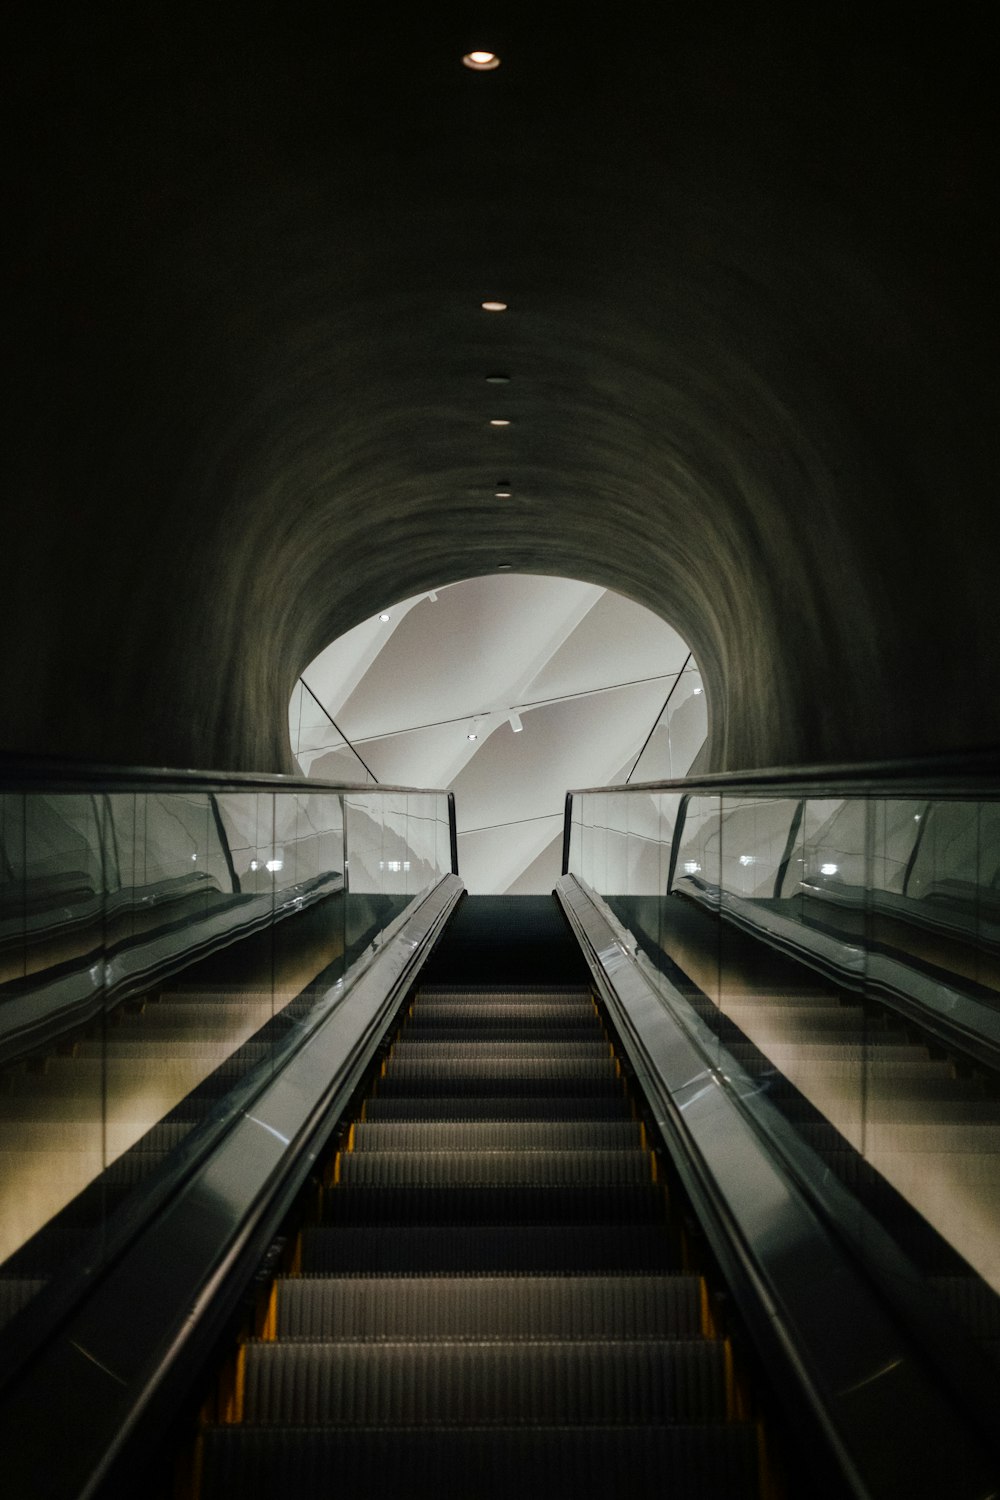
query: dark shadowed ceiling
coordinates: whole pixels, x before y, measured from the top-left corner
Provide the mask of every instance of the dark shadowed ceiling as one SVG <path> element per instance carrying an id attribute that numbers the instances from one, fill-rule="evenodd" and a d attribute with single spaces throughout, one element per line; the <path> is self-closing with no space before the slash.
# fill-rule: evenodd
<path id="1" fill-rule="evenodd" d="M 693 645 L 711 698 L 715 766 L 896 754 L 997 743 L 995 565 L 997 545 L 995 56 L 986 5 L 913 12 L 901 27 L 893 7 L 866 5 L 345 6 L 338 3 L 98 5 L 25 4 L 6 36 L 13 105 L 11 427 L 4 534 L 3 746 L 124 761 L 288 769 L 286 706 L 297 673 L 330 641 L 390 600 L 500 567 L 584 579 L 655 609 Z M 503 65 L 486 74 L 461 67 L 470 46 L 495 49 Z"/>

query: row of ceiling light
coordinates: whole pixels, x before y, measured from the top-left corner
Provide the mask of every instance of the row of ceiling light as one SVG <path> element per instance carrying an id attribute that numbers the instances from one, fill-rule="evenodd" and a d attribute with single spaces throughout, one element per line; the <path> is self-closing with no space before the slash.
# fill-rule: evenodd
<path id="1" fill-rule="evenodd" d="M 492 71 L 500 66 L 500 59 L 494 52 L 486 50 L 473 50 L 464 55 L 462 61 L 465 66 L 474 71 Z M 512 498 L 512 491 L 509 480 L 502 479 L 497 481 L 494 493 L 497 500 L 506 500 Z M 482 302 L 481 306 L 484 311 L 492 313 L 502 313 L 507 311 L 508 304 L 502 300 L 490 299 Z M 502 374 L 494 374 L 486 377 L 488 383 L 498 385 L 509 384 L 510 376 Z M 494 428 L 506 428 L 512 425 L 510 418 L 495 417 L 490 419 L 490 426 Z"/>
<path id="2" fill-rule="evenodd" d="M 474 71 L 493 71 L 501 64 L 497 54 L 483 50 L 474 50 L 464 55 L 462 60 L 465 66 Z M 508 311 L 508 304 L 502 300 L 490 299 L 481 303 L 482 310 L 491 313 L 502 313 Z M 512 497 L 512 491 L 507 480 L 499 480 L 494 494 L 497 499 L 508 499 Z M 486 376 L 487 383 L 497 385 L 507 385 L 511 379 L 508 375 L 496 373 Z M 512 426 L 510 418 L 496 417 L 490 419 L 490 426 L 494 428 L 506 428 Z M 508 718 L 515 733 L 520 732 L 523 727 L 519 715 L 512 711 Z M 467 735 L 468 740 L 474 742 L 478 740 L 478 732 L 470 731 Z M 510 571 L 511 564 L 498 564 L 499 571 Z M 389 621 L 389 614 L 384 611 L 379 617 L 382 622 Z"/>
<path id="3" fill-rule="evenodd" d="M 500 66 L 500 59 L 493 51 L 477 50 L 466 53 L 462 60 L 465 66 L 475 71 L 491 71 Z M 486 299 L 481 304 L 482 311 L 493 314 L 506 313 L 509 304 L 499 299 Z M 497 480 L 494 493 L 497 500 L 511 499 L 513 492 L 508 479 Z M 505 385 L 510 383 L 510 375 L 495 373 L 486 377 L 487 383 L 494 385 Z M 507 428 L 512 425 L 509 418 L 494 417 L 489 420 L 492 428 Z M 512 730 L 518 734 L 523 728 L 519 715 L 512 710 L 509 718 Z M 466 735 L 469 741 L 478 741 L 478 734 L 474 730 Z M 499 564 L 498 571 L 511 571 L 511 564 Z"/>

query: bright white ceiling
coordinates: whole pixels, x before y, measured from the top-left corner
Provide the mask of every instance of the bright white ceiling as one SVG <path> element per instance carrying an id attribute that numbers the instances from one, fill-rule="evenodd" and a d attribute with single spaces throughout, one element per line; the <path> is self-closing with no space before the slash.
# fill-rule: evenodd
<path id="1" fill-rule="evenodd" d="M 685 643 L 665 621 L 631 601 L 596 586 L 562 578 L 502 574 L 470 579 L 388 607 L 330 645 L 306 669 L 290 705 L 291 742 L 305 774 L 356 783 L 369 773 L 380 782 L 453 789 L 456 799 L 461 874 L 471 892 L 548 892 L 559 874 L 563 800 L 567 788 L 621 781 L 683 775 L 705 739 L 706 715 L 700 677 Z M 514 733 L 510 712 L 519 712 L 524 731 Z"/>

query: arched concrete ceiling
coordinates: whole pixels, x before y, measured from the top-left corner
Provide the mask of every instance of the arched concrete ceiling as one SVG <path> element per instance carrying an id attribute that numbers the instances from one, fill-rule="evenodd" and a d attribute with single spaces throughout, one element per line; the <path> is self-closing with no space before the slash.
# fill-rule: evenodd
<path id="1" fill-rule="evenodd" d="M 717 767 L 913 752 L 997 743 L 995 315 L 996 311 L 995 60 L 981 5 L 899 16 L 887 6 L 688 3 L 573 10 L 535 6 L 348 7 L 310 1 L 139 7 L 50 3 L 24 7 L 6 42 L 14 107 L 13 358 L 4 579 L 4 746 L 130 761 L 269 769 L 289 767 L 285 709 L 297 672 L 378 604 L 498 567 L 592 580 L 656 609 L 692 644 L 707 679 Z M 504 58 L 492 74 L 463 70 L 461 53 L 485 44 Z M 489 296 L 510 303 L 502 316 L 479 310 Z"/>

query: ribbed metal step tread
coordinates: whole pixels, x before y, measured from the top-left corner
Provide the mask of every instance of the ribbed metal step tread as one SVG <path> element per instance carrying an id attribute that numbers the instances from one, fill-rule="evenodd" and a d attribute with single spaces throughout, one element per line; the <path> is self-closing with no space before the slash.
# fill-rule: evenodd
<path id="1" fill-rule="evenodd" d="M 460 1495 L 475 1500 L 509 1500 L 513 1497 L 572 1496 L 574 1500 L 607 1500 L 626 1495 L 632 1500 L 747 1500 L 757 1496 L 757 1446 L 754 1428 L 736 1423 L 715 1425 L 600 1428 L 506 1428 L 326 1429 L 229 1427 L 209 1428 L 204 1434 L 203 1500 L 322 1500 L 377 1491 L 405 1500 L 443 1500 Z"/>
<path id="2" fill-rule="evenodd" d="M 614 1076 L 614 1061 L 606 1048 L 596 1057 L 565 1057 L 557 1055 L 529 1056 L 480 1055 L 459 1058 L 420 1057 L 409 1054 L 389 1059 L 387 1076 L 395 1081 L 454 1080 L 458 1088 L 480 1080 L 535 1079 L 547 1084 L 551 1081 L 580 1079 L 585 1080 Z"/>
<path id="3" fill-rule="evenodd" d="M 411 1073 L 402 1076 L 391 1071 L 378 1081 L 376 1098 L 408 1098 L 412 1100 L 447 1097 L 452 1098 L 465 1092 L 475 1098 L 494 1098 L 499 1101 L 511 1098 L 545 1098 L 574 1097 L 615 1098 L 625 1093 L 621 1082 L 610 1069 L 605 1074 L 571 1074 L 567 1077 L 543 1076 L 531 1077 L 519 1072 L 507 1074 L 484 1070 L 481 1077 L 468 1076 L 460 1080 L 452 1070 L 437 1076 L 430 1070 L 420 1078 Z"/>
<path id="4" fill-rule="evenodd" d="M 428 1039 L 413 1039 L 404 1033 L 392 1048 L 390 1057 L 393 1067 L 400 1061 L 441 1064 L 456 1062 L 491 1062 L 495 1060 L 520 1061 L 524 1060 L 541 1061 L 552 1059 L 601 1063 L 606 1064 L 613 1056 L 608 1042 L 598 1034 L 596 1038 L 576 1041 L 555 1041 L 548 1039 L 507 1041 L 490 1038 L 455 1041 L 443 1041 Z"/>
<path id="5" fill-rule="evenodd" d="M 340 1178 L 342 1185 L 386 1187 L 407 1186 L 427 1187 L 477 1185 L 598 1185 L 649 1182 L 651 1173 L 650 1156 L 641 1150 L 617 1151 L 535 1150 L 468 1150 L 345 1152 L 340 1157 Z"/>
<path id="6" fill-rule="evenodd" d="M 428 1338 L 666 1338 L 695 1339 L 701 1334 L 701 1290 L 697 1276 L 633 1276 L 617 1277 L 407 1277 L 392 1281 L 384 1278 L 286 1278 L 277 1282 L 277 1333 L 279 1338 L 411 1339 Z"/>
<path id="7" fill-rule="evenodd" d="M 573 1095 L 552 1097 L 534 1096 L 511 1098 L 500 1095 L 490 1096 L 442 1095 L 420 1098 L 410 1096 L 390 1097 L 381 1094 L 369 1099 L 364 1106 L 364 1119 L 371 1122 L 436 1121 L 462 1122 L 499 1121 L 612 1121 L 633 1119 L 632 1110 L 625 1094 L 623 1090 L 608 1095 L 584 1097 Z"/>
<path id="8" fill-rule="evenodd" d="M 674 1270 L 669 1240 L 661 1225 L 654 1223 L 579 1223 L 509 1225 L 469 1224 L 315 1226 L 303 1230 L 301 1267 L 304 1273 L 339 1274 L 359 1272 L 369 1275 L 452 1273 L 619 1273 Z"/>
<path id="9" fill-rule="evenodd" d="M 245 1348 L 244 1417 L 248 1422 L 290 1425 L 405 1426 L 425 1423 L 446 1426 L 531 1423 L 561 1425 L 723 1421 L 726 1414 L 724 1350 L 720 1341 L 553 1341 L 523 1342 L 494 1340 L 482 1343 L 251 1343 Z"/>
<path id="10" fill-rule="evenodd" d="M 515 1021 L 483 1027 L 471 1024 L 465 1025 L 430 1023 L 414 1020 L 406 1023 L 399 1037 L 413 1043 L 465 1043 L 478 1041 L 492 1043 L 537 1041 L 540 1046 L 555 1043 L 591 1042 L 602 1034 L 593 1015 L 574 1023 L 531 1025 L 519 1024 Z"/>
<path id="11" fill-rule="evenodd" d="M 418 998 L 421 1004 L 455 1004 L 494 1005 L 498 1003 L 514 1005 L 526 1003 L 571 1004 L 592 1004 L 590 991 L 582 986 L 439 986 L 429 985 L 420 987 Z"/>
<path id="12" fill-rule="evenodd" d="M 640 1147 L 641 1127 L 636 1121 L 490 1121 L 414 1122 L 360 1122 L 354 1128 L 354 1152 L 452 1150 L 525 1150 L 548 1149 L 579 1150 L 626 1150 Z"/>
<path id="13" fill-rule="evenodd" d="M 332 1225 L 523 1225 L 547 1225 L 573 1223 L 663 1223 L 666 1203 L 661 1189 L 647 1179 L 645 1183 L 582 1184 L 418 1185 L 378 1186 L 339 1184 L 324 1195 L 323 1206 L 324 1223 Z"/>
<path id="14" fill-rule="evenodd" d="M 488 1003 L 434 1002 L 417 999 L 409 1025 L 427 1025 L 438 1021 L 450 1026 L 469 1025 L 486 1030 L 495 1025 L 514 1025 L 525 1027 L 549 1023 L 565 1025 L 587 1021 L 592 1025 L 598 1025 L 597 1014 L 590 1000 L 556 1003 L 534 1000 L 492 1001 Z"/>

